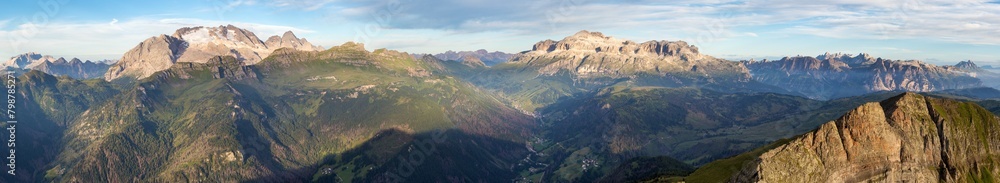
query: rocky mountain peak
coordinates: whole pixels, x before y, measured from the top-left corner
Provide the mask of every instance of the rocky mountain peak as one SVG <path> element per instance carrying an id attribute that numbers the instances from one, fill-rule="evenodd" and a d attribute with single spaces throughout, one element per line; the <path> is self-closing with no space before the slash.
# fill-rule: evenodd
<path id="1" fill-rule="evenodd" d="M 60 64 L 66 64 L 69 62 L 63 57 L 61 57 L 53 61 L 51 61 L 51 63 Z"/>
<path id="2" fill-rule="evenodd" d="M 979 72 L 986 71 L 970 60 L 966 61 L 962 61 L 955 65 L 954 66 L 954 67 L 965 71 L 974 72 Z"/>
<path id="3" fill-rule="evenodd" d="M 210 27 L 205 27 L 201 26 L 197 27 L 186 27 L 176 30 L 172 36 L 182 39 L 191 44 L 205 44 L 212 43 L 222 45 L 232 48 L 247 47 L 257 49 L 267 49 L 263 42 L 252 32 L 232 25 L 226 25 L 228 26 Z"/>
<path id="4" fill-rule="evenodd" d="M 848 64 L 853 66 L 864 65 L 874 63 L 875 58 L 866 53 L 860 53 L 856 55 L 843 53 L 834 53 L 826 52 L 825 54 L 816 56 L 817 59 L 822 60 L 837 60 Z"/>
<path id="5" fill-rule="evenodd" d="M 531 67 L 538 67 L 538 71 L 543 74 L 554 74 L 562 70 L 567 70 L 583 77 L 631 77 L 639 73 L 644 73 L 658 75 L 666 75 L 667 73 L 694 72 L 698 75 L 707 75 L 716 74 L 736 77 L 727 79 L 738 81 L 748 80 L 749 76 L 745 67 L 736 62 L 731 62 L 700 54 L 698 48 L 683 41 L 647 41 L 642 43 L 610 37 L 598 32 L 581 31 L 558 41 L 550 40 L 541 41 L 533 45 L 532 50 L 514 56 L 510 61 L 516 63 L 524 63 Z"/>
<path id="6" fill-rule="evenodd" d="M 320 51 L 324 48 L 317 46 L 313 45 L 304 38 L 299 38 L 291 31 L 286 31 L 280 36 L 273 36 L 269 37 L 265 43 L 268 47 L 273 48 L 280 48 L 284 47 L 291 48 L 308 51 Z"/>
<path id="7" fill-rule="evenodd" d="M 323 48 L 313 45 L 304 39 L 297 38 L 291 31 L 286 32 L 281 36 L 271 36 L 267 42 L 261 41 L 259 37 L 251 31 L 231 25 L 226 25 L 215 27 L 186 27 L 178 29 L 171 35 L 161 35 L 147 39 L 126 53 L 105 75 L 106 80 L 111 80 L 126 76 L 141 78 L 148 77 L 155 72 L 167 69 L 174 64 L 180 62 L 204 63 L 219 56 L 231 56 L 246 65 L 252 65 L 262 60 L 279 48 L 290 48 L 303 51 L 319 51 Z"/>
<path id="8" fill-rule="evenodd" d="M 282 38 L 283 39 L 285 39 L 298 40 L 298 39 L 292 31 L 287 31 L 283 33 Z"/>
<path id="9" fill-rule="evenodd" d="M 489 53 L 487 50 L 483 49 L 478 49 L 480 50 L 476 50 L 475 53 L 478 54 L 482 55 L 486 54 L 490 54 Z"/>
<path id="10" fill-rule="evenodd" d="M 80 64 L 84 63 L 84 62 L 77 58 L 74 58 L 70 60 L 69 63 L 72 64 Z"/>
<path id="11" fill-rule="evenodd" d="M 566 38 L 588 39 L 592 39 L 590 38 L 597 39 L 611 39 L 611 37 L 605 36 L 603 33 L 599 32 L 592 32 L 585 30 L 581 30 L 573 35 Z"/>
<path id="12" fill-rule="evenodd" d="M 638 43 L 628 40 L 619 39 L 605 35 L 599 32 L 591 32 L 584 30 L 563 39 L 559 41 L 547 40 L 536 43 L 533 48 L 529 53 L 534 54 L 542 54 L 550 52 L 566 52 L 578 54 L 583 54 L 596 52 L 599 53 L 646 56 L 653 57 L 674 57 L 686 60 L 698 60 L 705 57 L 699 53 L 698 48 L 683 41 L 649 41 L 642 43 Z"/>
<path id="13" fill-rule="evenodd" d="M 1 64 L 0 66 L 7 67 L 26 69 L 34 67 L 43 62 L 50 61 L 54 61 L 57 59 L 48 55 L 44 55 L 34 52 L 30 52 L 11 57 L 9 60 Z"/>

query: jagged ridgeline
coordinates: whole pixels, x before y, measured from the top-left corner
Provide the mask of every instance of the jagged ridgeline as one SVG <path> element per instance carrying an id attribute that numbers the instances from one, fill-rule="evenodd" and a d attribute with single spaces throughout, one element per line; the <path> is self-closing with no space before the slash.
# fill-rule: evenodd
<path id="1" fill-rule="evenodd" d="M 322 52 L 279 49 L 255 65 L 246 65 L 233 56 L 214 57 L 202 63 L 177 63 L 136 82 L 133 87 L 117 91 L 107 82 L 99 80 L 80 81 L 33 72 L 22 76 L 23 92 L 30 104 L 43 109 L 24 111 L 40 122 L 25 128 L 26 133 L 38 133 L 25 139 L 38 139 L 36 154 L 24 157 L 24 180 L 41 180 L 57 182 L 109 182 L 268 181 L 350 179 L 368 181 L 378 180 L 387 171 L 369 171 L 388 169 L 394 164 L 385 163 L 410 154 L 406 144 L 428 138 L 436 131 L 447 135 L 436 147 L 440 153 L 427 154 L 427 164 L 417 166 L 422 171 L 432 171 L 418 179 L 446 181 L 452 175 L 489 177 L 499 171 L 513 172 L 505 164 L 439 164 L 451 162 L 516 162 L 528 151 L 520 144 L 533 128 L 531 117 L 505 105 L 499 99 L 483 94 L 474 87 L 446 75 L 404 53 L 383 49 L 368 52 L 359 44 L 348 43 Z M 506 176 L 491 176 L 499 180 L 511 180 L 514 174 L 509 172 Z M 320 172 L 319 167 L 339 167 L 335 171 Z M 391 141 L 378 141 L 389 137 L 393 137 Z"/>
<path id="2" fill-rule="evenodd" d="M 77 58 L 68 59 L 64 58 L 58 58 L 48 55 L 43 55 L 38 53 L 30 52 L 11 57 L 8 61 L 0 64 L 0 66 L 9 70 L 18 70 L 17 74 L 23 74 L 30 70 L 36 70 L 56 76 L 68 76 L 72 78 L 83 79 L 89 79 L 103 76 L 110 66 L 110 65 L 104 62 L 94 62 L 89 60 L 83 61 Z M 25 72 L 20 72 L 22 70 Z"/>

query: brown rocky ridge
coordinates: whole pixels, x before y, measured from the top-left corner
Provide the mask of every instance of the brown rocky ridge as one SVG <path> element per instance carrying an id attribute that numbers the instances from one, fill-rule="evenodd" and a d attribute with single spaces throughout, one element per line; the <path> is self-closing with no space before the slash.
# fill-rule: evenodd
<path id="1" fill-rule="evenodd" d="M 906 93 L 879 103 L 866 103 L 838 119 L 824 124 L 814 131 L 799 136 L 787 143 L 765 152 L 735 175 L 729 182 L 970 182 L 997 181 L 1000 174 L 1000 159 L 995 158 L 1000 152 L 1000 137 L 998 117 L 974 103 L 927 97 L 911 93 Z"/>

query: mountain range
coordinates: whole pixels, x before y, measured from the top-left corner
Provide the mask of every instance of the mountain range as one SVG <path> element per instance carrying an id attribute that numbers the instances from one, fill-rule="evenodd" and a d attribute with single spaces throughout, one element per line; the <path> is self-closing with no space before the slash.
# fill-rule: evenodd
<path id="1" fill-rule="evenodd" d="M 994 82 L 993 78 L 977 79 L 975 72 L 986 72 L 969 62 L 962 62 L 967 64 L 954 67 L 948 66 L 938 66 L 914 60 L 905 61 L 876 58 L 864 53 L 856 55 L 826 53 L 816 57 L 787 57 L 773 61 L 743 61 L 751 71 L 755 80 L 777 86 L 807 97 L 822 99 L 827 99 L 858 95 L 879 91 L 913 91 L 924 92 L 979 87 L 983 86 L 983 80 Z"/>
<path id="2" fill-rule="evenodd" d="M 993 159 L 1000 102 L 990 73 L 969 61 L 950 66 L 877 58 L 867 55 L 826 54 L 815 57 L 788 57 L 774 61 L 730 61 L 703 54 L 685 41 L 648 41 L 640 43 L 585 30 L 558 40 L 543 40 L 501 62 L 495 61 L 506 53 L 481 51 L 418 55 L 387 49 L 367 49 L 364 44 L 350 42 L 324 49 L 288 32 L 262 41 L 253 32 L 230 25 L 215 27 L 189 27 L 176 30 L 174 34 L 151 37 L 125 53 L 119 61 L 92 79 L 57 77 L 42 71 L 24 71 L 17 84 L 19 120 L 33 122 L 19 124 L 18 175 L 2 177 L 5 182 L 528 182 L 710 182 L 937 181 L 956 182 L 992 180 L 999 171 Z M 10 61 L 20 69 L 35 62 Z M 49 63 L 41 56 L 25 56 Z M 50 68 L 38 63 L 35 70 Z"/>
<path id="3" fill-rule="evenodd" d="M 111 66 L 106 62 L 94 62 L 89 60 L 85 61 L 75 58 L 68 61 L 63 57 L 58 58 L 48 55 L 44 56 L 40 54 L 32 52 L 21 54 L 22 55 L 15 56 L 6 62 L 0 64 L 0 66 L 13 69 L 32 70 L 38 70 L 50 74 L 58 76 L 66 76 L 79 79 L 89 79 L 103 76 L 103 74 Z"/>
<path id="4" fill-rule="evenodd" d="M 462 61 L 475 62 L 475 60 L 479 60 L 481 62 L 486 66 L 492 66 L 500 64 L 508 61 L 514 54 L 506 53 L 498 51 L 490 52 L 484 49 L 480 49 L 475 51 L 447 51 L 443 53 L 433 54 L 433 56 L 439 59 L 444 60 Z M 418 54 L 413 56 L 418 58 L 423 56 Z"/>

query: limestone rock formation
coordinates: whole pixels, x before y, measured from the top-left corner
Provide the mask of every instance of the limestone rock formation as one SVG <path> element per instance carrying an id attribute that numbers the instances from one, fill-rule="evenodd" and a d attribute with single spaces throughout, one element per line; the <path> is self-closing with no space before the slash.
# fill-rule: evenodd
<path id="1" fill-rule="evenodd" d="M 165 35 L 161 35 L 147 39 L 132 49 L 126 52 L 119 61 L 110 68 L 105 75 L 105 79 L 109 81 L 120 77 L 127 76 L 141 78 L 147 77 L 158 71 L 164 70 L 171 67 L 183 53 L 187 45 L 184 41 L 176 37 Z"/>
<path id="2" fill-rule="evenodd" d="M 204 63 L 217 56 L 232 56 L 246 65 L 256 64 L 278 49 L 283 48 L 288 48 L 305 51 L 315 51 L 322 50 L 322 47 L 313 45 L 304 39 L 297 38 L 291 31 L 287 32 L 281 37 L 273 36 L 269 38 L 267 42 L 262 41 L 253 32 L 231 25 L 215 27 L 187 27 L 179 29 L 171 35 L 162 35 L 147 39 L 125 54 L 105 75 L 105 79 L 110 81 L 125 76 L 140 78 L 150 77 L 154 72 L 165 70 L 177 62 L 185 62 Z"/>
<path id="3" fill-rule="evenodd" d="M 880 91 L 891 91 L 898 90 L 923 92 L 980 87 L 984 83 L 975 76 L 950 66 L 944 67 L 913 60 L 904 61 L 876 58 L 864 53 L 856 55 L 827 53 L 816 57 L 802 56 L 786 57 L 776 61 L 742 61 L 754 76 L 754 80 L 781 87 L 808 97 L 820 99 L 826 99 L 860 95 Z"/>
<path id="4" fill-rule="evenodd" d="M 514 56 L 510 62 L 538 67 L 539 73 L 551 75 L 565 69 L 582 77 L 611 77 L 616 78 L 632 76 L 637 73 L 660 75 L 683 73 L 706 76 L 738 75 L 738 80 L 749 80 L 750 76 L 745 67 L 739 63 L 724 60 L 700 54 L 697 47 L 682 41 L 649 41 L 641 43 L 606 36 L 599 32 L 582 31 L 558 41 L 547 40 L 536 43 L 530 51 Z"/>
<path id="5" fill-rule="evenodd" d="M 293 32 L 287 30 L 281 37 L 277 36 L 273 36 L 269 37 L 265 43 L 266 46 L 270 48 L 291 48 L 306 51 L 320 51 L 324 49 L 319 46 L 314 46 L 304 38 L 299 38 L 295 36 Z"/>
<path id="6" fill-rule="evenodd" d="M 800 136 L 785 144 L 765 152 L 754 161 L 744 166 L 743 170 L 735 175 L 729 182 L 940 182 L 997 181 L 995 175 L 1000 175 L 1000 159 L 993 158 L 1000 154 L 1000 132 L 993 130 L 1000 127 L 1000 118 L 973 103 L 927 97 L 910 93 L 906 93 L 879 103 L 867 103 L 836 120 L 822 125 L 816 130 Z"/>

